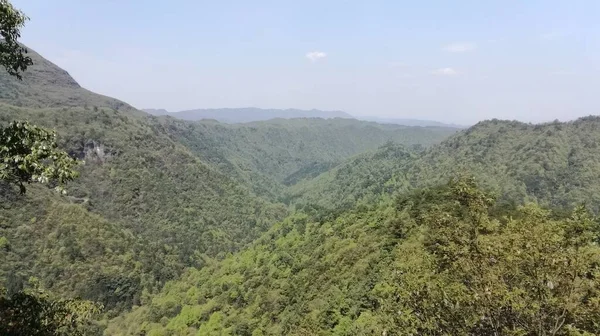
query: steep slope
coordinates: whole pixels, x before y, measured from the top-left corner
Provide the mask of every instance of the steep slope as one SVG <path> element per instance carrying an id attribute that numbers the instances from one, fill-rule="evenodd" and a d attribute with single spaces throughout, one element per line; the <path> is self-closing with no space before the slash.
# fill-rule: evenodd
<path id="1" fill-rule="evenodd" d="M 145 112 L 155 115 L 168 115 L 178 119 L 194 121 L 205 119 L 217 120 L 221 122 L 230 123 L 242 123 L 280 118 L 290 119 L 295 118 L 354 118 L 347 113 L 340 111 L 305 110 L 293 109 L 268 109 L 250 108 L 231 108 L 209 109 L 196 109 L 170 113 L 163 109 L 144 109 Z"/>
<path id="2" fill-rule="evenodd" d="M 154 293 L 166 280 L 172 279 L 183 267 L 177 255 L 163 245 L 144 240 L 122 226 L 90 212 L 82 205 L 71 203 L 48 189 L 32 186 L 26 196 L 20 197 L 4 192 L 0 193 L 0 235 L 3 245 L 0 249 L 0 277 L 1 283 L 12 290 L 19 289 L 32 277 L 37 278 L 43 287 L 50 288 L 54 294 L 64 297 L 80 297 L 101 303 L 107 312 L 118 312 L 139 303 L 143 289 Z"/>
<path id="3" fill-rule="evenodd" d="M 65 71 L 29 48 L 28 56 L 32 59 L 33 63 L 23 75 L 23 80 L 21 81 L 9 75 L 4 71 L 0 71 L 0 103 L 33 108 L 60 107 L 102 107 L 142 114 L 129 105 L 116 99 L 100 95 L 89 91 L 83 88 Z"/>
<path id="4" fill-rule="evenodd" d="M 49 233 L 26 243 L 23 239 L 31 239 L 23 231 L 23 223 L 33 223 L 30 230 L 40 233 L 48 232 L 46 225 L 77 225 L 77 230 L 62 228 L 62 236 L 71 231 L 73 236 L 64 247 L 110 245 L 91 254 L 87 252 L 49 252 L 30 254 L 36 249 L 16 250 L 17 260 L 27 260 L 25 264 L 2 263 L 5 274 L 23 274 L 22 280 L 34 275 L 42 280 L 42 284 L 58 294 L 69 296 L 75 295 L 100 301 L 108 308 L 122 309 L 138 301 L 143 290 L 153 291 L 165 281 L 176 276 L 187 266 L 202 266 L 207 258 L 223 256 L 244 246 L 285 215 L 286 210 L 255 197 L 244 187 L 202 163 L 182 146 L 172 142 L 167 137 L 155 134 L 149 126 L 138 120 L 111 110 L 99 109 L 97 113 L 80 108 L 32 110 L 3 106 L 0 110 L 2 119 L 27 119 L 39 125 L 56 128 L 61 136 L 65 149 L 86 160 L 79 179 L 68 187 L 69 195 L 53 202 L 34 203 L 30 205 L 36 211 L 24 211 L 26 207 L 18 201 L 2 202 L 9 210 L 0 210 L 9 221 L 4 221 L 0 234 L 15 246 L 61 246 L 53 234 Z M 107 237 L 93 230 L 98 226 L 106 227 L 108 222 L 113 231 L 130 233 Z M 75 218 L 69 206 L 70 202 L 81 203 L 77 208 L 82 215 Z M 38 191 L 32 188 L 28 197 L 39 198 Z M 68 265 L 69 272 L 62 271 L 60 265 Z M 84 266 L 78 268 L 72 257 Z M 89 287 L 90 283 L 96 282 L 100 287 Z M 56 261 L 48 261 L 48 254 Z"/>
<path id="5" fill-rule="evenodd" d="M 439 183 L 457 174 L 468 173 L 474 175 L 485 188 L 500 196 L 501 200 L 513 201 L 534 200 L 547 205 L 568 207 L 576 204 L 585 203 L 595 210 L 599 210 L 600 190 L 596 181 L 600 181 L 600 172 L 597 168 L 600 161 L 599 141 L 600 117 L 587 117 L 571 122 L 534 125 L 516 122 L 494 120 L 482 122 L 443 141 L 440 145 L 434 146 L 417 157 L 397 159 L 386 154 L 390 149 L 384 148 L 372 155 L 370 162 L 366 163 L 364 157 L 358 157 L 315 179 L 296 186 L 290 193 L 290 197 L 300 203 L 309 202 L 331 207 L 347 206 L 364 197 L 369 189 L 393 192 Z M 385 176 L 375 180 L 373 176 Z M 349 190 L 348 185 L 357 186 Z"/>
<path id="6" fill-rule="evenodd" d="M 527 196 L 542 203 L 554 206 L 568 206 L 585 203 L 597 211 L 600 198 L 598 181 L 600 177 L 600 172 L 597 168 L 600 161 L 600 117 L 587 117 L 564 123 L 557 122 L 535 125 L 497 120 L 485 121 L 444 142 L 440 146 L 433 148 L 410 169 L 415 178 L 422 174 L 429 176 L 435 175 L 434 170 L 443 177 L 454 172 L 469 170 L 497 194 L 507 198 L 523 199 Z"/>
<path id="7" fill-rule="evenodd" d="M 59 295 L 78 296 L 101 301 L 110 309 L 122 309 L 138 301 L 143 290 L 153 291 L 165 281 L 176 276 L 187 266 L 201 266 L 210 258 L 221 257 L 246 245 L 287 213 L 284 206 L 270 203 L 252 194 L 248 188 L 204 163 L 184 146 L 170 139 L 167 134 L 157 132 L 147 115 L 121 102 L 82 89 L 68 74 L 36 54 L 32 54 L 35 64 L 21 82 L 1 76 L 3 101 L 0 105 L 0 126 L 14 120 L 28 120 L 34 124 L 57 130 L 62 147 L 86 162 L 80 169 L 80 177 L 68 186 L 69 196 L 61 197 L 50 194 L 43 188 L 31 188 L 25 198 L 17 195 L 15 189 L 5 185 L 0 189 L 2 200 L 0 231 L 0 239 L 11 246 L 10 255 L 11 262 L 0 265 L 1 283 L 17 286 L 30 276 L 39 277 L 43 285 Z M 28 232 L 43 233 L 28 240 Z M 19 279 L 8 279 L 17 273 Z M 99 287 L 88 287 L 95 281 Z"/>
<path id="8" fill-rule="evenodd" d="M 265 229 L 269 226 L 257 218 L 263 209 L 269 209 L 268 203 L 251 195 L 247 189 L 203 163 L 183 146 L 158 133 L 145 121 L 118 111 L 100 109 L 96 111 L 79 108 L 34 110 L 3 106 L 1 120 L 27 119 L 43 127 L 55 128 L 61 136 L 64 147 L 73 155 L 85 160 L 86 164 L 81 169 L 81 175 L 69 188 L 72 196 L 86 201 L 91 210 L 113 220 L 124 221 L 136 234 L 151 235 L 166 243 L 178 245 L 188 258 L 196 250 L 214 255 L 244 245 L 238 238 L 247 242 L 251 240 L 252 234 L 244 229 L 240 231 L 241 225 L 251 231 Z M 206 244 L 197 244 L 203 240 Z M 208 235 L 204 240 L 201 235 Z"/>

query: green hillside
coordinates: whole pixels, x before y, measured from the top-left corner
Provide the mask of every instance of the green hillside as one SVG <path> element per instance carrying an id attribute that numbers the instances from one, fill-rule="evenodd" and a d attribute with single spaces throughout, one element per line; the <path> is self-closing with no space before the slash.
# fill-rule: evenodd
<path id="1" fill-rule="evenodd" d="M 501 202 L 520 202 L 524 200 L 533 200 L 549 206 L 569 207 L 578 204 L 586 204 L 595 210 L 600 209 L 600 191 L 596 182 L 600 180 L 600 171 L 596 168 L 600 159 L 598 148 L 600 141 L 600 117 L 588 117 L 571 122 L 534 125 L 517 122 L 495 120 L 482 122 L 455 135 L 418 155 L 409 155 L 406 149 L 396 146 L 386 146 L 372 153 L 359 156 L 311 181 L 299 184 L 292 189 L 289 197 L 299 203 L 314 203 L 330 207 L 350 206 L 363 198 L 370 199 L 381 191 L 391 193 L 412 188 L 438 184 L 458 174 L 469 173 L 476 177 L 483 187 L 499 196 Z"/>
<path id="2" fill-rule="evenodd" d="M 91 92 L 83 88 L 65 71 L 32 50 L 28 49 L 28 55 L 34 63 L 22 75 L 23 79 L 19 80 L 0 70 L 0 102 L 12 105 L 34 108 L 59 107 L 105 107 L 118 110 L 123 110 L 135 113 L 142 114 L 129 105 L 118 100 Z"/>
<path id="3" fill-rule="evenodd" d="M 560 318 L 561 310 L 539 301 L 540 297 L 528 296 L 532 279 L 521 278 L 515 283 L 507 279 L 493 280 L 498 273 L 513 276 L 517 266 L 527 273 L 553 257 L 552 252 L 569 251 L 571 257 L 587 259 L 587 267 L 597 272 L 598 251 L 562 249 L 570 234 L 591 239 L 588 243 L 594 246 L 600 232 L 598 222 L 570 209 L 584 203 L 591 210 L 598 210 L 597 190 L 599 153 L 596 148 L 600 118 L 588 117 L 571 122 L 537 125 L 495 120 L 483 122 L 428 149 L 409 149 L 391 142 L 375 151 L 360 154 L 314 179 L 301 182 L 290 190 L 290 201 L 296 205 L 297 212 L 262 236 L 250 248 L 201 270 L 190 270 L 178 280 L 168 283 L 162 292 L 128 314 L 112 319 L 106 332 L 111 335 L 134 335 L 140 333 L 163 335 L 366 335 L 386 333 L 390 335 L 418 334 L 439 335 L 435 330 L 455 330 L 456 334 L 492 334 L 493 325 L 462 321 L 451 323 L 460 315 L 484 311 L 491 316 L 501 311 L 511 311 L 515 314 L 495 318 L 524 320 L 511 328 L 526 335 L 545 313 Z M 467 231 L 474 221 L 483 227 L 476 244 L 489 244 L 507 263 L 491 264 L 485 286 L 498 286 L 488 309 L 462 295 L 479 289 L 454 287 L 470 276 L 466 266 L 477 268 L 486 263 L 472 253 L 459 255 L 467 258 L 454 266 L 457 278 L 447 278 L 436 272 L 435 262 L 445 266 L 446 261 L 436 259 L 439 245 L 447 239 L 468 239 L 450 236 Z M 600 288 L 598 277 L 593 275 L 587 294 L 581 293 L 568 318 L 569 327 L 595 333 L 600 330 L 589 318 L 600 313 L 598 297 Z M 455 183 L 441 188 L 452 176 L 473 175 L 489 196 L 481 196 L 486 208 L 478 216 L 468 214 L 477 203 L 451 210 L 465 201 Z M 562 301 L 559 290 L 545 286 L 543 299 Z M 545 279 L 557 279 L 564 270 L 543 270 Z M 544 311 L 518 311 L 536 301 Z M 519 248 L 528 250 L 526 261 L 514 254 Z M 577 230 L 578 224 L 588 228 L 589 234 Z M 410 316 L 415 310 L 432 315 Z M 420 296 L 411 295 L 411 290 L 426 291 Z M 435 286 L 448 287 L 453 291 L 438 291 Z M 508 236 L 516 245 L 503 245 Z M 404 319 L 395 315 L 400 311 L 407 315 Z M 540 204 L 520 206 L 524 201 Z M 455 300 L 457 309 L 445 300 Z M 594 300 L 582 299 L 589 294 Z"/>
<path id="4" fill-rule="evenodd" d="M 389 143 L 375 150 L 360 154 L 348 160 L 331 170 L 322 174 L 314 179 L 304 181 L 294 186 L 287 191 L 287 201 L 292 203 L 299 207 L 310 205 L 314 205 L 331 209 L 349 209 L 358 204 L 369 204 L 379 198 L 382 193 L 392 194 L 399 189 L 405 190 L 410 185 L 404 170 L 419 158 L 420 151 L 409 149 L 399 144 Z"/>
<path id="5" fill-rule="evenodd" d="M 342 111 L 242 109 L 189 110 L 171 116 L 166 110 L 139 111 L 129 104 L 84 89 L 66 71 L 18 43 L 28 17 L 7 0 L 0 0 L 0 336 L 600 336 L 600 116 L 533 125 L 515 121 L 485 120 L 467 129 L 421 120 L 354 120 Z M 275 58 L 254 58 L 253 51 L 265 53 L 265 48 L 253 48 L 255 32 L 267 32 L 269 18 L 282 10 L 229 13 L 242 18 L 244 29 L 220 27 L 220 5 L 208 12 L 216 21 L 196 20 L 226 35 L 237 34 L 244 42 L 226 48 L 204 48 L 217 40 L 210 32 L 202 48 L 210 51 L 199 64 L 209 70 L 203 84 L 184 78 L 191 74 L 172 70 L 190 65 L 174 58 L 179 67 L 161 68 L 166 44 L 139 49 L 111 36 L 109 43 L 127 48 L 120 59 L 131 62 L 138 51 L 154 53 L 120 76 L 138 76 L 143 68 L 188 84 L 182 92 L 176 84 L 171 91 L 188 105 L 189 88 L 209 106 L 221 101 L 270 101 L 274 105 L 301 95 L 310 101 L 340 99 L 339 93 L 356 91 L 356 96 L 341 105 L 351 107 L 353 98 L 392 114 L 391 97 L 416 111 L 396 110 L 398 114 L 470 111 L 486 100 L 486 93 L 500 111 L 509 97 L 518 98 L 498 85 L 478 89 L 472 101 L 459 96 L 473 78 L 459 60 L 476 49 L 476 43 L 442 45 L 442 51 L 456 53 L 455 67 L 428 71 L 432 58 L 418 66 L 400 67 L 396 61 L 387 71 L 354 71 L 340 50 L 307 52 L 305 67 L 290 58 L 289 68 Z M 270 82 L 260 90 L 281 84 L 291 86 L 267 100 L 255 87 L 236 98 L 248 75 Z M 569 94 L 549 104 L 537 93 L 512 113 L 553 105 L 547 112 L 556 114 Z M 91 10 L 104 18 L 106 7 L 51 6 L 54 14 Z M 135 8 L 121 8 L 112 28 L 127 28 Z M 376 69 L 383 59 L 368 51 L 363 70 Z M 250 62 L 236 62 L 237 53 L 230 51 L 244 47 Z M 544 63 L 526 75 L 540 81 Z M 41 36 L 69 33 L 57 25 Z M 295 79 L 272 69 L 297 69 Z M 362 87 L 344 81 L 370 77 Z M 302 55 L 282 44 L 279 53 Z M 178 15 L 167 19 L 168 28 L 182 20 Z M 436 99 L 419 107 L 417 103 L 436 93 Z M 544 37 L 544 48 L 561 44 Z M 220 62 L 229 66 L 216 80 Z M 577 111 L 587 110 L 585 104 L 572 106 Z M 254 42 L 284 35 L 261 36 Z M 569 76 L 569 80 L 582 80 L 581 76 Z"/>
<path id="6" fill-rule="evenodd" d="M 17 189 L 1 184 L 0 233 L 4 261 L 0 267 L 1 284 L 19 287 L 27 284 L 29 277 L 37 277 L 43 286 L 59 296 L 84 298 L 100 302 L 111 315 L 140 303 L 143 297 L 159 290 L 165 281 L 176 278 L 187 267 L 201 268 L 215 258 L 219 259 L 246 246 L 289 213 L 288 207 L 278 202 L 287 186 L 316 175 L 358 152 L 376 147 L 389 140 L 426 146 L 440 141 L 454 130 L 384 126 L 365 122 L 337 120 L 307 120 L 275 121 L 238 125 L 227 125 L 208 122 L 196 123 L 149 116 L 117 100 L 92 93 L 82 88 L 64 71 L 32 51 L 33 64 L 20 82 L 1 72 L 0 127 L 14 120 L 27 120 L 36 125 L 57 130 L 61 147 L 86 163 L 79 168 L 81 176 L 67 186 L 68 194 L 60 197 L 43 187 L 29 187 L 27 195 L 19 196 Z"/>
<path id="7" fill-rule="evenodd" d="M 31 188 L 25 196 L 13 196 L 18 191 L 4 186 L 3 193 L 7 200 L 0 211 L 0 216 L 4 218 L 0 233 L 13 246 L 14 262 L 2 264 L 3 273 L 23 274 L 23 281 L 30 276 L 40 277 L 43 285 L 60 294 L 81 296 L 90 299 L 99 299 L 108 307 L 125 307 L 138 299 L 144 289 L 152 292 L 165 281 L 176 276 L 187 266 L 201 266 L 206 258 L 223 256 L 247 244 L 287 213 L 283 205 L 275 205 L 254 196 L 248 189 L 204 164 L 183 146 L 172 141 L 165 135 L 157 134 L 141 119 L 123 112 L 105 109 L 61 108 L 36 110 L 2 105 L 0 119 L 4 121 L 13 120 L 29 120 L 41 126 L 54 128 L 58 131 L 63 147 L 86 162 L 80 169 L 80 177 L 68 187 L 69 194 L 63 197 L 51 196 L 43 190 Z M 78 271 L 72 270 L 60 277 L 60 264 L 76 267 L 71 261 L 72 256 L 62 252 L 59 246 L 48 251 L 56 261 L 49 262 L 43 253 L 31 253 L 30 247 L 53 246 L 60 244 L 52 234 L 43 235 L 32 241 L 30 237 L 19 232 L 27 222 L 35 232 L 45 232 L 47 223 L 76 226 L 79 231 L 74 231 L 68 241 L 82 247 L 88 245 L 88 239 L 93 239 L 92 245 L 111 245 L 105 248 L 100 247 L 90 255 L 86 252 L 81 252 L 81 263 L 91 269 Z M 96 275 L 107 280 L 106 288 L 89 292 L 86 285 L 95 281 Z M 126 290 L 131 292 L 114 302 L 110 302 L 113 289 Z M 98 225 L 119 233 L 107 238 L 95 232 Z"/>
<path id="8" fill-rule="evenodd" d="M 557 330 L 594 334 L 600 331 L 595 319 L 600 313 L 600 286 L 597 263 L 600 259 L 600 251 L 596 244 L 600 231 L 592 219 L 580 210 L 566 216 L 546 211 L 535 205 L 498 213 L 492 199 L 482 193 L 468 180 L 458 180 L 439 187 L 403 194 L 399 198 L 383 200 L 377 205 L 319 218 L 299 213 L 276 225 L 246 250 L 200 270 L 189 270 L 179 280 L 168 283 L 160 293 L 130 313 L 112 320 L 105 332 L 109 335 L 471 335 L 534 335 L 537 328 L 556 328 L 555 320 L 561 323 Z"/>
<path id="9" fill-rule="evenodd" d="M 21 199 L 9 199 L 3 194 L 2 201 L 3 205 L 0 209 L 0 234 L 4 239 L 4 245 L 0 250 L 0 257 L 4 261 L 0 270 L 0 277 L 9 287 L 14 286 L 20 287 L 28 282 L 30 277 L 37 277 L 45 287 L 49 288 L 56 294 L 66 297 L 78 296 L 102 303 L 107 311 L 121 311 L 140 301 L 142 289 L 154 291 L 165 281 L 174 277 L 183 266 L 174 253 L 157 244 L 149 244 L 122 227 L 88 211 L 82 206 L 66 202 L 52 192 L 38 188 L 31 188 L 31 194 Z"/>
<path id="10" fill-rule="evenodd" d="M 295 184 L 305 179 L 311 179 L 335 166 L 346 159 L 359 153 L 374 149 L 390 141 L 409 146 L 428 146 L 438 143 L 457 131 L 452 128 L 424 127 L 410 127 L 395 125 L 385 125 L 348 119 L 275 119 L 269 121 L 230 125 L 211 122 L 203 122 L 191 123 L 171 118 L 155 118 L 156 131 L 168 134 L 173 140 L 181 143 L 202 159 L 229 176 L 233 176 L 250 187 L 258 194 L 270 197 L 280 197 L 285 187 Z"/>

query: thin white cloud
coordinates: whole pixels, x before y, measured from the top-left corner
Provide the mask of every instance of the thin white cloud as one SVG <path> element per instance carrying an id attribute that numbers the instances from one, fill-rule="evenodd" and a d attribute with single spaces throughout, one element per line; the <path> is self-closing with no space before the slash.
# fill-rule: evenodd
<path id="1" fill-rule="evenodd" d="M 444 46 L 442 49 L 447 52 L 457 53 L 461 53 L 473 51 L 477 48 L 476 44 L 468 42 L 460 42 L 458 43 L 454 43 Z"/>
<path id="2" fill-rule="evenodd" d="M 315 62 L 328 56 L 327 55 L 325 52 L 317 51 L 307 52 L 306 56 L 311 62 Z"/>
<path id="3" fill-rule="evenodd" d="M 444 68 L 442 68 L 432 71 L 432 74 L 437 75 L 449 76 L 453 76 L 458 74 L 458 71 L 452 68 L 448 67 Z"/>

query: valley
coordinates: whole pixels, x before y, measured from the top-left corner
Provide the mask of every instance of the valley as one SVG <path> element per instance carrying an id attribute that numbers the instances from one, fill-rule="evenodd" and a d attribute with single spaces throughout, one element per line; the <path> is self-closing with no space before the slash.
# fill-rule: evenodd
<path id="1" fill-rule="evenodd" d="M 141 110 L 128 103 L 84 89 L 67 71 L 17 41 L 19 30 L 12 37 L 0 29 L 0 61 L 7 71 L 0 71 L 0 335 L 180 336 L 432 335 L 600 335 L 600 116 L 587 116 L 564 122 L 528 123 L 513 120 L 487 119 L 468 127 L 420 119 L 366 117 L 356 118 L 343 111 L 244 108 L 198 109 L 171 113 L 163 109 Z M 26 19 L 5 0 L 0 2 L 0 28 L 8 22 L 20 29 Z M 322 51 L 305 55 L 314 67 L 328 55 Z M 458 76 L 460 72 L 445 67 L 428 75 Z M 465 45 L 446 49 L 463 53 Z"/>

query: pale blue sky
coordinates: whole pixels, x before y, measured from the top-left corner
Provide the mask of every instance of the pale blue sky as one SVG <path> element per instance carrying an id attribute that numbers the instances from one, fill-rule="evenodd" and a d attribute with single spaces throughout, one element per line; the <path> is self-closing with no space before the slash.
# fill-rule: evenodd
<path id="1" fill-rule="evenodd" d="M 600 112 L 600 0 L 411 1 L 311 1 L 74 0 L 12 0 L 31 18 L 23 32 L 23 42 L 68 71 L 87 89 L 121 99 L 138 107 L 165 108 L 172 111 L 196 108 L 236 107 L 291 108 L 342 110 L 358 115 L 429 119 L 460 123 L 471 123 L 492 117 L 529 121 L 566 120 Z"/>

